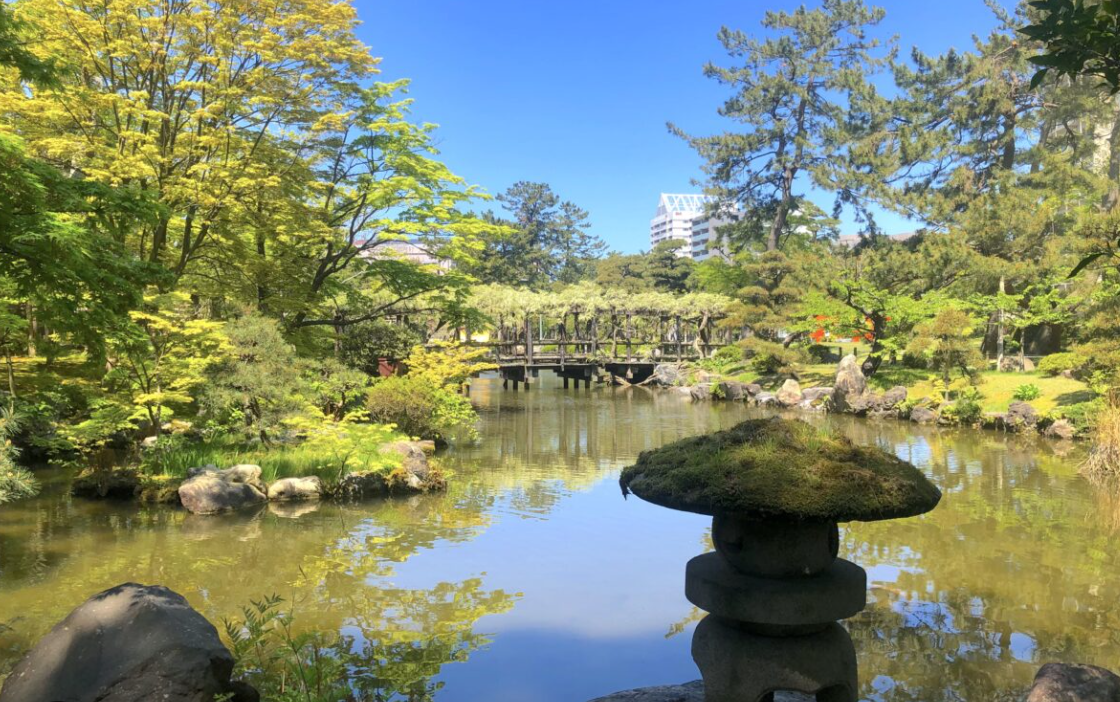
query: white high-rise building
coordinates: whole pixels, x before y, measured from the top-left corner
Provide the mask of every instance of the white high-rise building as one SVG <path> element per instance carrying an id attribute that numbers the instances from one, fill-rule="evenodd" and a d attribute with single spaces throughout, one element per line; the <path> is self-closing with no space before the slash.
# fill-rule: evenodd
<path id="1" fill-rule="evenodd" d="M 716 228 L 732 223 L 735 219 L 723 216 L 715 217 L 699 216 L 693 220 L 691 238 L 691 256 L 695 261 L 700 262 L 715 256 L 723 257 L 727 261 L 730 257 L 726 245 L 719 245 Z"/>
<path id="2" fill-rule="evenodd" d="M 712 198 L 696 194 L 673 194 L 661 193 L 655 216 L 650 223 L 650 242 L 651 248 L 664 241 L 671 240 L 679 240 L 686 243 L 678 252 L 681 256 L 692 257 L 692 248 L 693 220 L 704 216 L 704 207 Z"/>

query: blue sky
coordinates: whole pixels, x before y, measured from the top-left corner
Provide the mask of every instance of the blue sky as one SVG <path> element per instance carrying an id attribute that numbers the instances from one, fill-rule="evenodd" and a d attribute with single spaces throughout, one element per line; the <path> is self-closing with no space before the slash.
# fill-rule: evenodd
<path id="1" fill-rule="evenodd" d="M 382 59 L 382 79 L 410 78 L 415 118 L 441 125 L 436 135 L 444 162 L 470 182 L 495 195 L 517 180 L 547 181 L 558 194 L 589 211 L 593 232 L 618 251 L 633 252 L 648 248 L 648 226 L 660 192 L 699 192 L 689 181 L 700 176 L 700 160 L 687 145 L 667 132 L 667 120 L 697 134 L 717 133 L 732 126 L 715 113 L 728 92 L 701 74 L 705 61 L 728 62 L 715 35 L 722 24 L 755 33 L 766 9 L 795 9 L 801 2 L 742 0 L 643 1 L 627 0 L 353 0 L 363 22 L 358 34 Z M 973 33 L 987 34 L 996 22 L 982 0 L 892 0 L 878 3 L 888 11 L 880 36 L 897 35 L 905 56 L 913 45 L 928 53 L 940 53 L 951 47 L 970 49 Z M 914 229 L 906 220 L 888 214 L 880 220 L 888 234 Z M 829 211 L 832 201 L 827 195 L 814 198 Z M 856 233 L 855 224 L 845 223 L 843 233 Z"/>

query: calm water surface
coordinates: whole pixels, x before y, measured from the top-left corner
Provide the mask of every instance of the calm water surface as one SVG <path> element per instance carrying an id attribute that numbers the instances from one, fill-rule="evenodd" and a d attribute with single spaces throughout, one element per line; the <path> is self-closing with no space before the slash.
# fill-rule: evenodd
<path id="1" fill-rule="evenodd" d="M 481 444 L 453 450 L 442 459 L 456 473 L 447 494 L 345 506 L 302 506 L 227 517 L 196 517 L 179 510 L 77 500 L 66 497 L 66 475 L 52 474 L 42 497 L 0 509 L 0 673 L 67 612 L 95 592 L 125 581 L 164 584 L 180 592 L 213 622 L 233 616 L 250 600 L 275 593 L 296 604 L 303 627 L 342 631 L 377 646 L 384 661 L 379 677 L 387 691 L 426 678 L 439 702 L 580 702 L 618 689 L 696 679 L 688 648 L 697 614 L 682 595 L 686 559 L 707 549 L 709 519 L 621 499 L 616 474 L 644 449 L 733 424 L 761 412 L 732 404 L 691 404 L 675 394 L 603 389 L 563 391 L 550 378 L 529 392 L 502 391 L 496 381 L 479 381 L 472 392 L 484 416 Z M 878 444 L 917 464 L 946 494 L 937 511 L 922 518 L 843 527 L 842 554 L 869 570 L 869 610 L 847 623 L 859 654 L 863 700 L 991 700 L 1026 688 L 1039 664 L 1053 660 L 1088 662 L 1120 670 L 1120 504 L 1076 475 L 1081 450 L 1001 434 L 919 428 L 906 423 L 817 418 L 831 422 L 858 442 Z"/>

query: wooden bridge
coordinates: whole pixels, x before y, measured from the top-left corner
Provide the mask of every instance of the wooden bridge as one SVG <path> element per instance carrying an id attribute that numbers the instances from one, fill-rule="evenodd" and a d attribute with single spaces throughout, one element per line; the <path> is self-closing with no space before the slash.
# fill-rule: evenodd
<path id="1" fill-rule="evenodd" d="M 637 384 L 649 378 L 657 364 L 707 358 L 720 348 L 735 343 L 741 336 L 713 326 L 717 318 L 706 314 L 694 319 L 678 316 L 625 314 L 611 315 L 602 325 L 598 316 L 582 322 L 578 313 L 551 320 L 543 315 L 527 315 L 514 326 L 502 318 L 492 329 L 493 340 L 471 344 L 490 349 L 489 360 L 498 365 L 504 388 L 512 381 L 515 390 L 523 383 L 527 388 L 542 370 L 551 370 L 563 379 L 563 387 L 568 388 L 573 380 L 577 389 L 581 380 L 589 387 L 593 378 L 607 374 L 612 380 L 621 379 L 630 384 Z M 464 330 L 466 339 L 471 338 L 470 330 Z"/>

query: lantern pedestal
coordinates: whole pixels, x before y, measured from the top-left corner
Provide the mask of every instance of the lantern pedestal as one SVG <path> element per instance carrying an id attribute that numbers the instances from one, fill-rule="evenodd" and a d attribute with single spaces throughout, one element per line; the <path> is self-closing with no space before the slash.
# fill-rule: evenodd
<path id="1" fill-rule="evenodd" d="M 815 694 L 817 702 L 858 702 L 857 662 L 854 646 L 848 633 L 836 622 L 813 634 L 788 637 L 774 637 L 755 634 L 712 614 L 698 624 L 692 641 L 692 655 L 700 670 L 704 681 L 706 702 L 771 702 L 775 691 L 784 690 Z"/>

